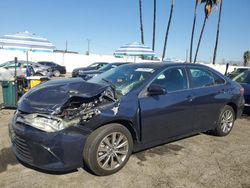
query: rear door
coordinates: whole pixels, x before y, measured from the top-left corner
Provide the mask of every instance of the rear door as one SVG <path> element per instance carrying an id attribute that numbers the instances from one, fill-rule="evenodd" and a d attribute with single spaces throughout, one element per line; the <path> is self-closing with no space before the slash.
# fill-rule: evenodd
<path id="1" fill-rule="evenodd" d="M 218 119 L 221 108 L 225 105 L 226 101 L 226 96 L 228 91 L 225 85 L 226 81 L 221 77 L 208 69 L 192 66 L 188 68 L 188 70 L 191 82 L 191 86 L 194 97 L 192 102 L 195 110 L 195 120 L 193 125 L 193 129 L 201 131 L 208 130 L 214 128 L 215 124 Z"/>
<path id="2" fill-rule="evenodd" d="M 182 135 L 189 133 L 192 129 L 193 119 L 194 115 L 192 107 L 192 94 L 188 87 L 187 75 L 185 69 L 180 67 L 176 67 L 174 68 L 170 68 L 162 72 L 152 83 L 160 86 L 166 89 L 167 93 L 163 95 L 148 96 L 146 95 L 139 98 L 140 107 L 141 113 L 141 125 L 142 139 L 144 143 L 147 143 L 158 140 L 163 140 L 174 137 Z"/>

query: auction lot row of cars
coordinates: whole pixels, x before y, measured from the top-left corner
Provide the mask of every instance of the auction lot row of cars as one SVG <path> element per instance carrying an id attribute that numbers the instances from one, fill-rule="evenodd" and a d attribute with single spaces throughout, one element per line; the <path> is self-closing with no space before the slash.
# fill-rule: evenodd
<path id="1" fill-rule="evenodd" d="M 66 70 L 65 66 L 62 66 L 57 64 L 53 62 L 44 61 L 36 62 L 18 60 L 17 62 L 13 61 L 10 61 L 0 64 L 0 80 L 5 80 L 9 77 L 14 76 L 16 70 L 16 76 L 26 76 L 27 67 L 32 69 L 32 75 L 35 76 L 47 76 L 49 77 L 54 76 L 58 77 L 61 75 L 66 74 Z"/>
<path id="2" fill-rule="evenodd" d="M 196 64 L 158 63 L 96 63 L 86 68 L 73 71 L 72 76 L 76 78 L 48 81 L 32 89 L 19 100 L 17 110 L 9 127 L 13 150 L 17 158 L 25 163 L 42 169 L 54 171 L 65 171 L 86 166 L 96 175 L 110 175 L 120 170 L 126 163 L 132 153 L 138 151 L 201 132 L 207 132 L 220 136 L 224 136 L 230 133 L 236 120 L 241 114 L 245 106 L 245 101 L 249 101 L 246 94 L 248 90 L 244 82 L 249 82 L 249 72 L 240 73 L 235 80 L 241 83 L 241 85 L 216 71 L 208 67 Z"/>

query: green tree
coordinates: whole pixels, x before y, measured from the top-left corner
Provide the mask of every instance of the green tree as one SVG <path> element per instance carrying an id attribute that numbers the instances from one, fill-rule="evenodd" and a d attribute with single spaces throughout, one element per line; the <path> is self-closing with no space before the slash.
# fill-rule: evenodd
<path id="1" fill-rule="evenodd" d="M 143 26 L 142 11 L 142 0 L 139 0 L 139 8 L 140 20 L 140 24 L 141 38 L 141 43 L 144 44 L 144 35 Z"/>
<path id="2" fill-rule="evenodd" d="M 217 29 L 216 39 L 214 51 L 213 58 L 213 64 L 215 64 L 216 60 L 216 59 L 218 44 L 220 30 L 220 26 L 221 18 L 222 10 L 223 0 L 220 0 L 220 2 L 218 0 L 217 4 L 220 3 L 219 16 L 218 18 Z"/>
<path id="3" fill-rule="evenodd" d="M 166 32 L 165 37 L 163 50 L 162 59 L 162 61 L 165 57 L 166 48 L 169 32 L 172 19 L 173 10 L 174 6 L 174 0 L 171 0 L 171 5 L 169 18 Z"/>
<path id="4" fill-rule="evenodd" d="M 204 13 L 205 13 L 204 19 L 202 27 L 199 38 L 196 50 L 194 59 L 193 63 L 196 63 L 197 58 L 198 54 L 201 41 L 201 40 L 203 36 L 204 31 L 208 18 L 212 12 L 212 9 L 214 5 L 217 5 L 218 1 L 219 0 L 201 0 L 201 3 L 205 3 L 204 9 Z"/>
<path id="5" fill-rule="evenodd" d="M 244 62 L 244 66 L 250 66 L 250 51 L 245 51 L 247 52 L 244 52 L 243 56 Z"/>

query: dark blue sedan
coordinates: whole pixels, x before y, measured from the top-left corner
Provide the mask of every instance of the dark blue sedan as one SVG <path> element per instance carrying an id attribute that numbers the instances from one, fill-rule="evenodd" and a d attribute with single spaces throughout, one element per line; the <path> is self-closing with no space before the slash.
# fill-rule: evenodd
<path id="1" fill-rule="evenodd" d="M 98 175 L 108 175 L 119 171 L 127 162 L 131 153 L 201 132 L 210 131 L 217 135 L 222 136 L 229 134 L 233 127 L 235 119 L 241 115 L 244 104 L 244 100 L 242 88 L 238 83 L 234 82 L 212 69 L 205 66 L 192 64 L 178 64 L 146 63 L 144 64 L 133 64 L 123 65 L 97 76 L 86 82 L 79 78 L 47 82 L 32 89 L 21 98 L 18 104 L 18 108 L 9 127 L 13 150 L 18 159 L 33 166 L 43 169 L 55 171 L 64 171 L 78 168 L 85 165 L 94 173 Z"/>
<path id="2" fill-rule="evenodd" d="M 250 107 L 250 70 L 246 70 L 246 71 L 240 73 L 231 79 L 241 84 L 244 89 L 245 105 L 246 107 Z"/>

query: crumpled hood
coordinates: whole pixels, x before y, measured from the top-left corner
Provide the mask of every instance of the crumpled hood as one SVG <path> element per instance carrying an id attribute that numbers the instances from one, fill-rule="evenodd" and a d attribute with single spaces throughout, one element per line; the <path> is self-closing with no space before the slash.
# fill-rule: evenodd
<path id="1" fill-rule="evenodd" d="M 44 113 L 46 114 L 51 113 L 55 113 L 73 97 L 78 97 L 83 98 L 87 100 L 92 98 L 100 94 L 105 91 L 108 87 L 108 85 L 103 85 L 87 82 L 80 78 L 73 78 L 75 79 L 61 80 L 49 81 L 38 86 L 32 89 L 28 92 L 19 100 L 18 105 L 18 110 L 28 113 Z"/>

